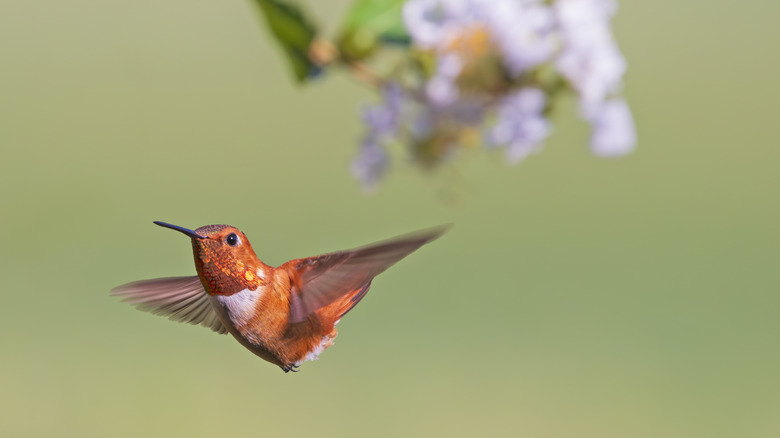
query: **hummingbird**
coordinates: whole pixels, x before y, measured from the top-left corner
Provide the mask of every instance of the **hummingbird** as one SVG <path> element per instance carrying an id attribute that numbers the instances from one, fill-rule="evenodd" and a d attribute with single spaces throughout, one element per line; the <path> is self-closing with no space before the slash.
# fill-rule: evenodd
<path id="1" fill-rule="evenodd" d="M 375 277 L 406 256 L 444 233 L 446 226 L 398 237 L 359 248 L 292 260 L 276 267 L 265 264 L 256 255 L 245 234 L 236 228 L 228 225 L 207 225 L 193 230 L 155 220 L 156 225 L 181 232 L 191 239 L 197 276 L 160 278 L 129 283 L 112 289 L 111 293 L 142 310 L 167 317 L 171 320 L 204 326 L 220 334 L 231 334 L 238 342 L 260 358 L 278 366 L 285 372 L 294 371 L 305 361 L 314 360 L 332 344 L 337 334 L 336 325 L 367 293 Z"/>

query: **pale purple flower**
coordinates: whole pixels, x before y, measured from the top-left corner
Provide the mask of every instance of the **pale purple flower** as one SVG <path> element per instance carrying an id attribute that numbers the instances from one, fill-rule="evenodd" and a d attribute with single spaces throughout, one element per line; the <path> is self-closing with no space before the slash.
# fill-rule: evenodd
<path id="1" fill-rule="evenodd" d="M 610 21 L 616 10 L 618 4 L 613 0 L 558 0 L 554 4 L 563 46 L 561 53 L 556 61 L 556 67 L 578 93 L 580 100 L 580 111 L 583 117 L 592 124 L 591 151 L 600 156 L 613 156 L 622 155 L 632 151 L 636 143 L 636 135 L 632 116 L 627 104 L 623 99 L 610 99 L 611 96 L 620 91 L 623 76 L 626 70 L 626 62 L 611 34 Z"/>
<path id="2" fill-rule="evenodd" d="M 491 3 L 492 7 L 485 9 L 486 23 L 493 39 L 503 57 L 504 62 L 512 75 L 518 75 L 550 59 L 556 48 L 556 42 L 554 30 L 555 22 L 552 9 L 539 1 L 528 0 L 524 1 L 498 0 Z"/>
<path id="3" fill-rule="evenodd" d="M 622 77 L 626 69 L 626 62 L 612 37 L 609 25 L 617 4 L 612 0 L 558 0 L 554 4 L 557 19 L 559 24 L 562 43 L 562 50 L 556 62 L 556 67 L 569 81 L 580 96 L 582 111 L 588 112 L 590 106 L 600 104 L 606 97 L 620 90 Z"/>
<path id="4" fill-rule="evenodd" d="M 591 27 L 601 27 L 602 24 L 608 23 L 615 13 L 617 9 L 617 2 L 614 0 L 556 0 L 553 4 L 558 16 L 558 19 L 564 32 L 569 31 L 574 28 Z"/>
<path id="5" fill-rule="evenodd" d="M 607 157 L 624 155 L 632 151 L 636 144 L 636 135 L 634 123 L 629 107 L 623 99 L 614 99 L 604 102 L 594 113 L 591 121 L 593 128 L 591 139 L 591 149 L 594 154 Z"/>
<path id="6" fill-rule="evenodd" d="M 382 101 L 378 104 L 366 106 L 363 110 L 363 120 L 368 130 L 358 155 L 353 159 L 350 169 L 354 177 L 360 181 L 367 190 L 373 190 L 381 177 L 386 171 L 389 165 L 388 156 L 381 143 L 397 136 L 402 123 L 404 122 L 403 115 L 404 108 L 407 97 L 399 84 L 390 82 L 382 86 L 381 93 Z"/>
<path id="7" fill-rule="evenodd" d="M 456 81 L 463 67 L 462 62 L 458 56 L 454 54 L 446 54 L 438 58 L 436 74 L 427 82 L 425 92 L 428 99 L 431 103 L 437 106 L 444 106 L 452 104 L 458 99 L 459 91 Z"/>
<path id="8" fill-rule="evenodd" d="M 630 152 L 636 145 L 634 122 L 626 102 L 619 97 L 627 64 L 612 35 L 611 24 L 617 5 L 615 0 L 407 0 L 403 6 L 402 17 L 414 48 L 420 50 L 435 63 L 432 71 L 411 67 L 412 75 L 402 68 L 396 77 L 403 78 L 406 91 L 396 82 L 382 87 L 380 103 L 364 108 L 363 119 L 367 130 L 359 153 L 350 166 L 352 173 L 368 189 L 373 189 L 390 164 L 385 146 L 393 142 L 406 143 L 410 148 L 411 156 L 426 165 L 437 164 L 453 154 L 459 145 L 471 143 L 480 130 L 488 146 L 505 148 L 508 162 L 516 163 L 542 148 L 552 128 L 546 113 L 551 107 L 547 102 L 558 94 L 558 83 L 565 83 L 578 96 L 581 116 L 593 126 L 590 142 L 593 153 L 600 156 L 615 156 Z"/>
<path id="9" fill-rule="evenodd" d="M 385 137 L 391 137 L 395 135 L 398 129 L 402 114 L 402 108 L 405 97 L 402 88 L 398 84 L 390 82 L 384 85 L 381 91 L 381 96 L 383 100 L 380 104 L 370 105 L 364 108 L 362 116 L 364 122 L 369 129 L 369 137 L 378 139 Z"/>
<path id="10" fill-rule="evenodd" d="M 491 0 L 409 0 L 403 5 L 402 16 L 405 26 L 417 48 L 442 52 L 467 28 L 481 21 L 483 8 L 490 7 Z"/>
<path id="11" fill-rule="evenodd" d="M 439 45 L 448 28 L 451 27 L 451 19 L 450 15 L 443 5 L 441 0 L 410 0 L 405 3 L 402 10 L 402 14 L 405 26 L 414 42 L 419 47 L 425 49 L 431 49 Z"/>
<path id="12" fill-rule="evenodd" d="M 496 146 L 506 146 L 507 158 L 511 164 L 515 164 L 530 154 L 539 150 L 549 134 L 551 129 L 550 124 L 543 114 L 546 103 L 546 97 L 543 91 L 537 88 L 524 88 L 504 98 L 497 110 L 497 121 L 489 133 L 489 144 Z"/>
<path id="13" fill-rule="evenodd" d="M 431 50 L 441 54 L 451 49 L 450 45 L 459 36 L 478 27 L 487 30 L 512 74 L 517 75 L 549 59 L 554 53 L 556 42 L 553 32 L 555 23 L 552 10 L 540 0 L 409 0 L 403 7 L 403 19 L 415 45 L 419 48 Z"/>
<path id="14" fill-rule="evenodd" d="M 366 140 L 361 147 L 359 154 L 353 160 L 350 167 L 351 174 L 363 185 L 364 189 L 371 191 L 375 189 L 379 180 L 387 170 L 389 166 L 389 162 L 387 154 L 383 147 L 379 144 L 370 140 Z"/>

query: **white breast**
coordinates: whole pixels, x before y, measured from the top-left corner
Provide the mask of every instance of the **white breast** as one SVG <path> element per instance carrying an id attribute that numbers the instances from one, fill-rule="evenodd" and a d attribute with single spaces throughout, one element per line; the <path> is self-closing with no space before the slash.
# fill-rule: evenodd
<path id="1" fill-rule="evenodd" d="M 245 289 L 235 294 L 229 296 L 217 295 L 216 297 L 218 302 L 226 311 L 228 316 L 235 327 L 243 327 L 247 325 L 253 316 L 256 309 L 256 304 L 261 292 L 259 287 L 256 291 Z"/>

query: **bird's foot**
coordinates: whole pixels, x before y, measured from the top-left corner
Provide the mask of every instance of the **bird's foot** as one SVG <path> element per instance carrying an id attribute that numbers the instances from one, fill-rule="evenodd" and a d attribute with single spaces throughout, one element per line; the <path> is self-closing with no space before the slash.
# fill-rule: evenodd
<path id="1" fill-rule="evenodd" d="M 292 364 L 290 365 L 286 365 L 283 367 L 282 368 L 285 373 L 287 373 L 291 371 L 294 372 L 298 372 L 299 365 Z"/>

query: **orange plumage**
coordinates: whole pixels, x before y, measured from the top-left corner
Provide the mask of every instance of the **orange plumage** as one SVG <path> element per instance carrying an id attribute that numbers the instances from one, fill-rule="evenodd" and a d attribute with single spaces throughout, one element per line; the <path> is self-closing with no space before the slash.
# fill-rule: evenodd
<path id="1" fill-rule="evenodd" d="M 244 233 L 233 227 L 225 225 L 211 225 L 192 230 L 156 221 L 158 225 L 177 230 L 191 237 L 198 276 L 156 279 L 131 283 L 114 289 L 112 293 L 143 310 L 168 316 L 173 320 L 204 325 L 219 333 L 230 333 L 244 346 L 263 359 L 279 366 L 285 371 L 293 370 L 306 360 L 313 360 L 326 348 L 332 345 L 337 333 L 335 324 L 365 296 L 374 277 L 421 246 L 440 236 L 446 230 L 441 228 L 402 237 L 357 249 L 292 260 L 276 268 L 267 265 L 258 259 Z"/>

